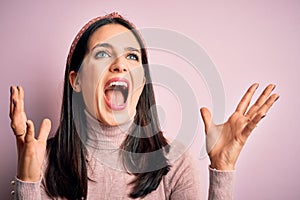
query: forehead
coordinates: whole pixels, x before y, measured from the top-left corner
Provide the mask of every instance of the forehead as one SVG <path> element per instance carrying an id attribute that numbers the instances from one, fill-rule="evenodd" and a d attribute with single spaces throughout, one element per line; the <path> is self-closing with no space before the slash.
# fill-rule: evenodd
<path id="1" fill-rule="evenodd" d="M 97 29 L 91 36 L 88 43 L 88 49 L 92 49 L 95 45 L 103 43 L 107 43 L 112 44 L 112 46 L 122 47 L 126 48 L 127 47 L 133 47 L 139 49 L 140 49 L 140 46 L 136 38 L 132 32 L 130 30 L 123 26 L 119 24 L 107 24 Z"/>

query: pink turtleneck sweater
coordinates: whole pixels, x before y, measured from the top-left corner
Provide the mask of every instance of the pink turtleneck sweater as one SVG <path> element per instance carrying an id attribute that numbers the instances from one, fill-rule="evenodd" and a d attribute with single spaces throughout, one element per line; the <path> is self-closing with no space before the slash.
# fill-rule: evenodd
<path id="1" fill-rule="evenodd" d="M 134 176 L 126 173 L 119 159 L 119 146 L 125 139 L 128 129 L 132 123 L 131 121 L 121 126 L 115 127 L 101 125 L 99 122 L 86 112 L 87 124 L 87 135 L 86 146 L 88 150 L 88 176 L 90 180 L 88 182 L 88 192 L 87 199 L 92 200 L 131 199 L 128 195 L 132 189 L 129 183 L 133 180 Z M 162 179 L 157 189 L 146 196 L 142 200 L 194 200 L 201 199 L 200 188 L 201 179 L 195 161 L 189 153 L 183 151 L 183 146 L 176 142 L 172 142 L 170 151 L 167 157 L 172 167 L 168 173 Z M 209 200 L 232 199 L 234 172 L 226 172 L 210 169 Z M 16 178 L 15 183 L 15 188 L 14 193 L 15 199 L 33 200 L 48 199 L 52 199 L 46 193 L 42 182 L 44 178 L 37 182 L 24 182 Z M 47 168 L 44 165 L 43 169 Z"/>

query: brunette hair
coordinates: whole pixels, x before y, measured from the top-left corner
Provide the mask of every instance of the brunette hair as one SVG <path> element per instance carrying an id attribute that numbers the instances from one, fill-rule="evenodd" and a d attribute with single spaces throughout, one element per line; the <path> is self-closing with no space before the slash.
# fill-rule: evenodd
<path id="1" fill-rule="evenodd" d="M 84 30 L 75 45 L 70 51 L 65 72 L 63 95 L 59 126 L 54 137 L 48 140 L 47 150 L 49 162 L 45 174 L 45 185 L 48 195 L 52 197 L 64 197 L 68 199 L 86 199 L 87 195 L 87 185 L 88 180 L 87 171 L 87 151 L 85 147 L 82 134 L 85 133 L 82 126 L 77 127 L 76 120 L 83 120 L 79 123 L 85 123 L 83 111 L 84 105 L 83 97 L 81 93 L 73 93 L 73 89 L 69 81 L 69 73 L 72 71 L 78 72 L 82 63 L 84 56 L 87 51 L 87 44 L 90 37 L 97 29 L 106 24 L 119 24 L 130 30 L 134 35 L 138 41 L 141 47 L 142 62 L 145 74 L 146 82 L 138 102 L 134 122 L 129 134 L 121 146 L 121 156 L 125 169 L 136 177 L 132 183 L 133 189 L 130 195 L 131 198 L 143 197 L 155 190 L 158 186 L 163 176 L 167 174 L 170 168 L 165 154 L 168 144 L 161 131 L 158 119 L 157 111 L 155 107 L 156 103 L 148 65 L 148 60 L 144 43 L 139 33 L 130 22 L 119 16 L 115 17 L 104 17 L 92 23 Z M 151 156 L 151 152 L 155 152 L 155 157 Z M 154 159 L 156 167 L 152 168 Z"/>

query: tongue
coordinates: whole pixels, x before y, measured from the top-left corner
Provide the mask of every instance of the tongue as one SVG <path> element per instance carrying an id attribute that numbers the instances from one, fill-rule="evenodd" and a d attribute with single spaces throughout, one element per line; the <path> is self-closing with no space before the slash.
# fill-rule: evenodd
<path id="1" fill-rule="evenodd" d="M 117 90 L 107 90 L 106 92 L 106 96 L 110 103 L 113 105 L 119 106 L 124 104 L 124 97 L 121 91 Z"/>

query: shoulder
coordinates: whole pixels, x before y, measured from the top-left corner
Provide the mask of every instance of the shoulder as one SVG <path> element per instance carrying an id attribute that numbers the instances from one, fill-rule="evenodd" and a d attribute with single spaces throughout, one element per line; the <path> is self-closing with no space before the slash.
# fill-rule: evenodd
<path id="1" fill-rule="evenodd" d="M 170 149 L 166 156 L 171 167 L 170 171 L 168 174 L 168 178 L 171 179 L 177 179 L 194 178 L 199 179 L 199 168 L 197 161 L 188 148 L 179 142 L 177 141 L 173 141 L 170 145 Z"/>
<path id="2" fill-rule="evenodd" d="M 195 167 L 196 163 L 196 159 L 195 159 L 194 155 L 192 155 L 188 147 L 185 146 L 181 143 L 175 140 L 170 143 L 169 150 L 169 151 L 166 155 L 167 158 L 169 162 L 169 164 L 175 168 L 191 167 Z"/>
<path id="3" fill-rule="evenodd" d="M 167 189 L 173 194 L 182 195 L 188 196 L 187 192 L 194 195 L 200 195 L 200 168 L 198 165 L 197 161 L 187 147 L 177 141 L 173 141 L 170 145 L 170 150 L 167 156 L 169 163 L 171 167 L 169 172 L 166 176 L 164 180 L 166 186 L 170 188 Z"/>

